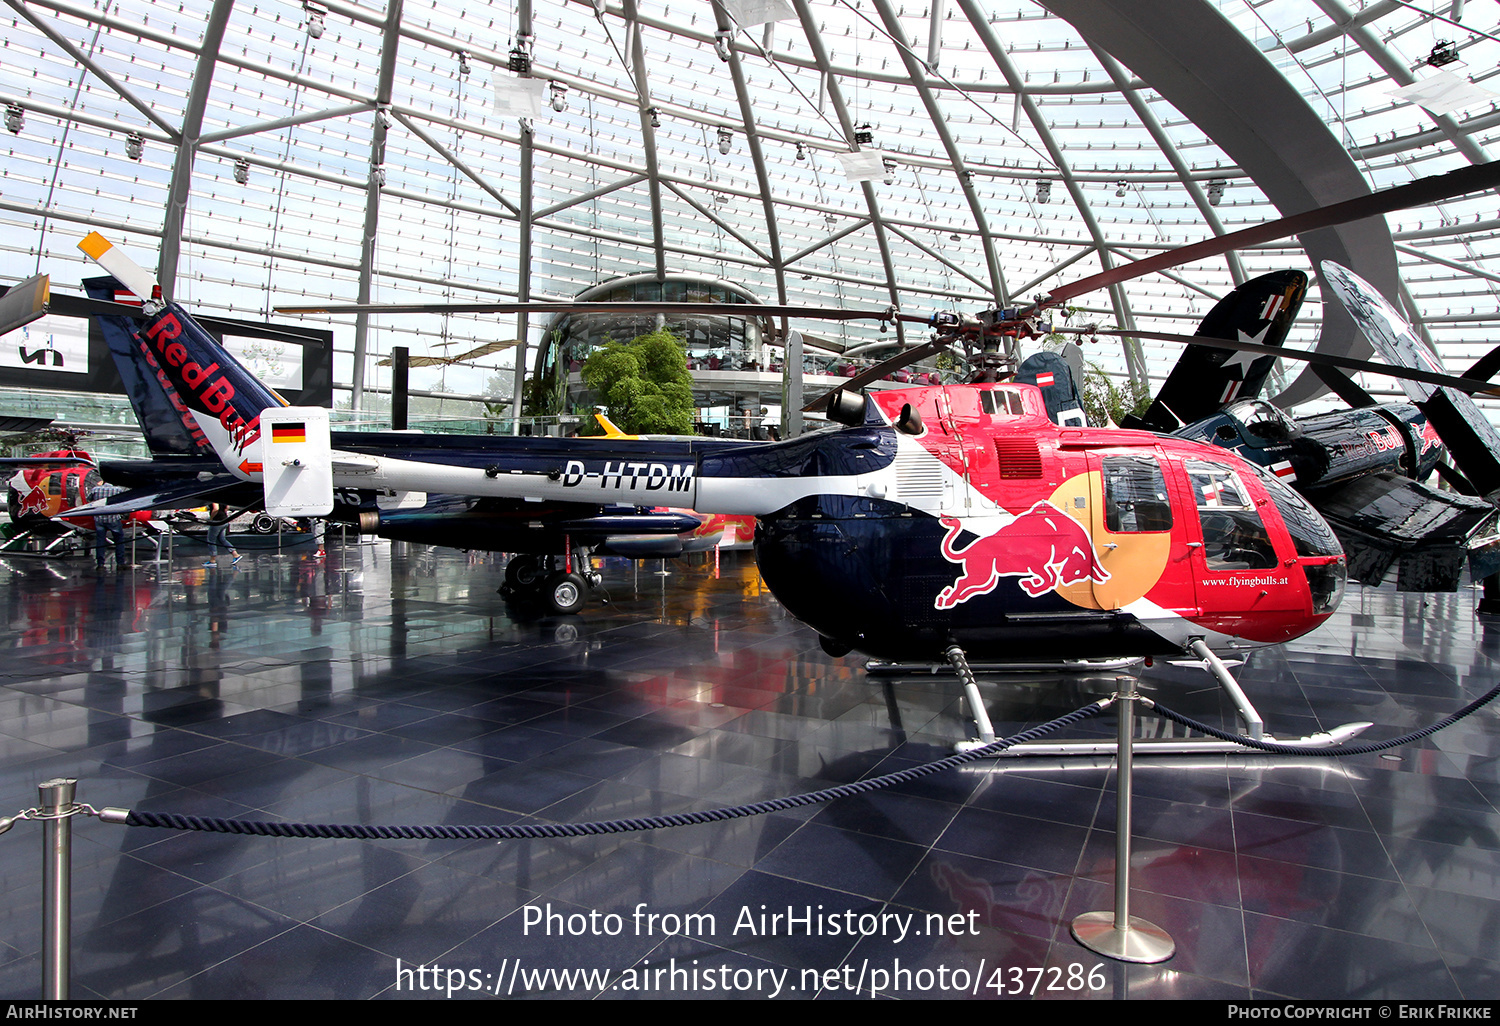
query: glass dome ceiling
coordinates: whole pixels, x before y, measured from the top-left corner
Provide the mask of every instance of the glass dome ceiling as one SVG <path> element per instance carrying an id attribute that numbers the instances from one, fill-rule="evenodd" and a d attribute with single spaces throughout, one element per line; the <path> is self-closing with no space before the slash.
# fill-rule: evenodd
<path id="1" fill-rule="evenodd" d="M 1488 160 L 1500 120 L 1492 81 L 1500 64 L 1495 5 L 1317 0 L 736 0 L 606 0 L 485 5 L 431 0 L 298 3 L 287 0 L 9 0 L 10 25 L 0 46 L 0 100 L 8 109 L 0 203 L 6 284 L 44 270 L 65 291 L 87 272 L 75 242 L 96 228 L 158 272 L 176 299 L 208 312 L 268 318 L 283 303 L 562 300 L 618 274 L 688 272 L 740 281 L 767 302 L 970 312 L 1035 295 L 1108 266 L 1353 195 Z M 1494 193 L 1401 212 L 1332 246 L 1356 270 L 1401 299 L 1453 370 L 1465 368 L 1491 347 L 1500 304 Z M 1144 330 L 1186 332 L 1237 281 L 1283 267 L 1314 268 L 1293 239 L 1155 274 L 1078 300 L 1082 319 Z M 395 344 L 440 357 L 521 333 L 535 346 L 545 317 L 343 315 L 313 320 L 334 327 L 337 382 L 378 388 L 379 360 Z M 1180 346 L 1098 341 L 1085 354 L 1113 375 L 1163 377 Z M 1293 343 L 1351 346 L 1313 286 Z M 444 368 L 443 390 L 478 395 L 499 364 Z M 793 325 L 811 335 L 857 342 L 879 337 L 879 326 L 810 321 Z M 841 158 L 877 150 L 862 182 Z M 1426 107 L 1391 93 L 1420 82 Z M 511 70 L 518 49 L 530 62 L 529 77 Z M 1396 394 L 1390 381 L 1368 378 L 1376 395 Z M 1305 400 L 1314 390 L 1303 379 L 1286 397 Z"/>

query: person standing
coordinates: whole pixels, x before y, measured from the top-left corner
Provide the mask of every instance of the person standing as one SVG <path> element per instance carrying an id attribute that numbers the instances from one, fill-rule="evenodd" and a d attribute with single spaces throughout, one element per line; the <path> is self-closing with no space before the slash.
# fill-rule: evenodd
<path id="1" fill-rule="evenodd" d="M 119 513 L 94 515 L 95 544 L 94 549 L 96 568 L 103 570 L 106 565 L 106 544 L 108 539 L 113 539 L 114 543 L 117 569 L 126 569 L 130 567 L 126 552 L 122 517 Z M 89 502 L 107 502 L 125 489 L 101 481 L 88 490 Z"/>
<path id="2" fill-rule="evenodd" d="M 218 550 L 221 545 L 229 551 L 232 556 L 231 566 L 236 565 L 242 557 L 228 540 L 228 530 L 231 517 L 226 506 L 221 503 L 211 503 L 209 507 L 209 524 L 207 540 L 210 551 L 210 559 L 203 564 L 207 567 L 214 567 L 218 565 Z"/>

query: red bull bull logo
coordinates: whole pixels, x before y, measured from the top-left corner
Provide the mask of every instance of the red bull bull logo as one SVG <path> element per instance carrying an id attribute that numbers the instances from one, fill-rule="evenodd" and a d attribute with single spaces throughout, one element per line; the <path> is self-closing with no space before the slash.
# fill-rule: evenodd
<path id="1" fill-rule="evenodd" d="M 22 517 L 34 515 L 41 516 L 48 515 L 49 511 L 48 497 L 42 487 L 24 484 L 18 490 L 22 496 L 16 510 L 15 517 Z M 29 490 L 22 491 L 22 487 Z"/>
<path id="2" fill-rule="evenodd" d="M 942 516 L 941 521 L 948 529 L 940 548 L 945 558 L 964 567 L 961 577 L 938 594 L 934 607 L 947 610 L 976 596 L 991 593 L 1003 577 L 1018 577 L 1020 587 L 1034 599 L 1061 585 L 1068 585 L 1088 580 L 1103 584 L 1110 576 L 1101 563 L 1087 531 L 1080 523 L 1050 503 L 1042 500 L 988 536 L 978 538 L 964 549 L 956 549 L 953 544 L 964 528 L 960 519 Z"/>

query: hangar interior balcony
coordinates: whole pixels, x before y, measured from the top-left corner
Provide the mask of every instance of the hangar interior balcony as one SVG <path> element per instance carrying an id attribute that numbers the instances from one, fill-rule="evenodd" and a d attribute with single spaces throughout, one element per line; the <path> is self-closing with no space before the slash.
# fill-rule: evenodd
<path id="1" fill-rule="evenodd" d="M 548 324 L 535 361 L 536 414 L 586 418 L 600 402 L 582 379 L 582 368 L 589 355 L 610 340 L 622 342 L 665 327 L 682 340 L 693 385 L 696 428 L 699 434 L 764 438 L 784 399 L 785 344 L 774 318 L 714 314 L 714 304 L 759 304 L 763 301 L 747 287 L 725 279 L 679 273 L 660 281 L 652 274 L 633 274 L 606 281 L 575 296 L 577 302 L 622 302 L 703 303 L 706 312 L 694 315 L 573 313 L 556 315 Z M 896 341 L 868 337 L 869 329 L 850 329 L 844 324 L 837 339 L 803 335 L 802 380 L 808 397 L 837 387 L 842 381 L 897 351 Z M 949 372 L 938 371 L 938 361 L 930 359 L 915 367 L 904 369 L 872 387 L 960 380 L 963 366 L 948 358 Z"/>

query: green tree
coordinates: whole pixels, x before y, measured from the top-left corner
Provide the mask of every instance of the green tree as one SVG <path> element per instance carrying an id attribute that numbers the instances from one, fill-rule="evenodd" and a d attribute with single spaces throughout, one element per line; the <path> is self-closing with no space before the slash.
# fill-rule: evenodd
<path id="1" fill-rule="evenodd" d="M 691 434 L 693 425 L 692 379 L 686 367 L 685 349 L 681 339 L 663 328 L 622 343 L 609 339 L 588 357 L 582 368 L 583 381 L 599 398 L 611 419 L 627 433 Z"/>
<path id="2" fill-rule="evenodd" d="M 1090 423 L 1098 425 L 1109 423 L 1119 424 L 1128 414 L 1140 415 L 1150 404 L 1152 397 L 1149 386 L 1144 386 L 1128 381 L 1118 383 L 1097 363 L 1088 360 L 1081 390 L 1081 399 Z"/>

